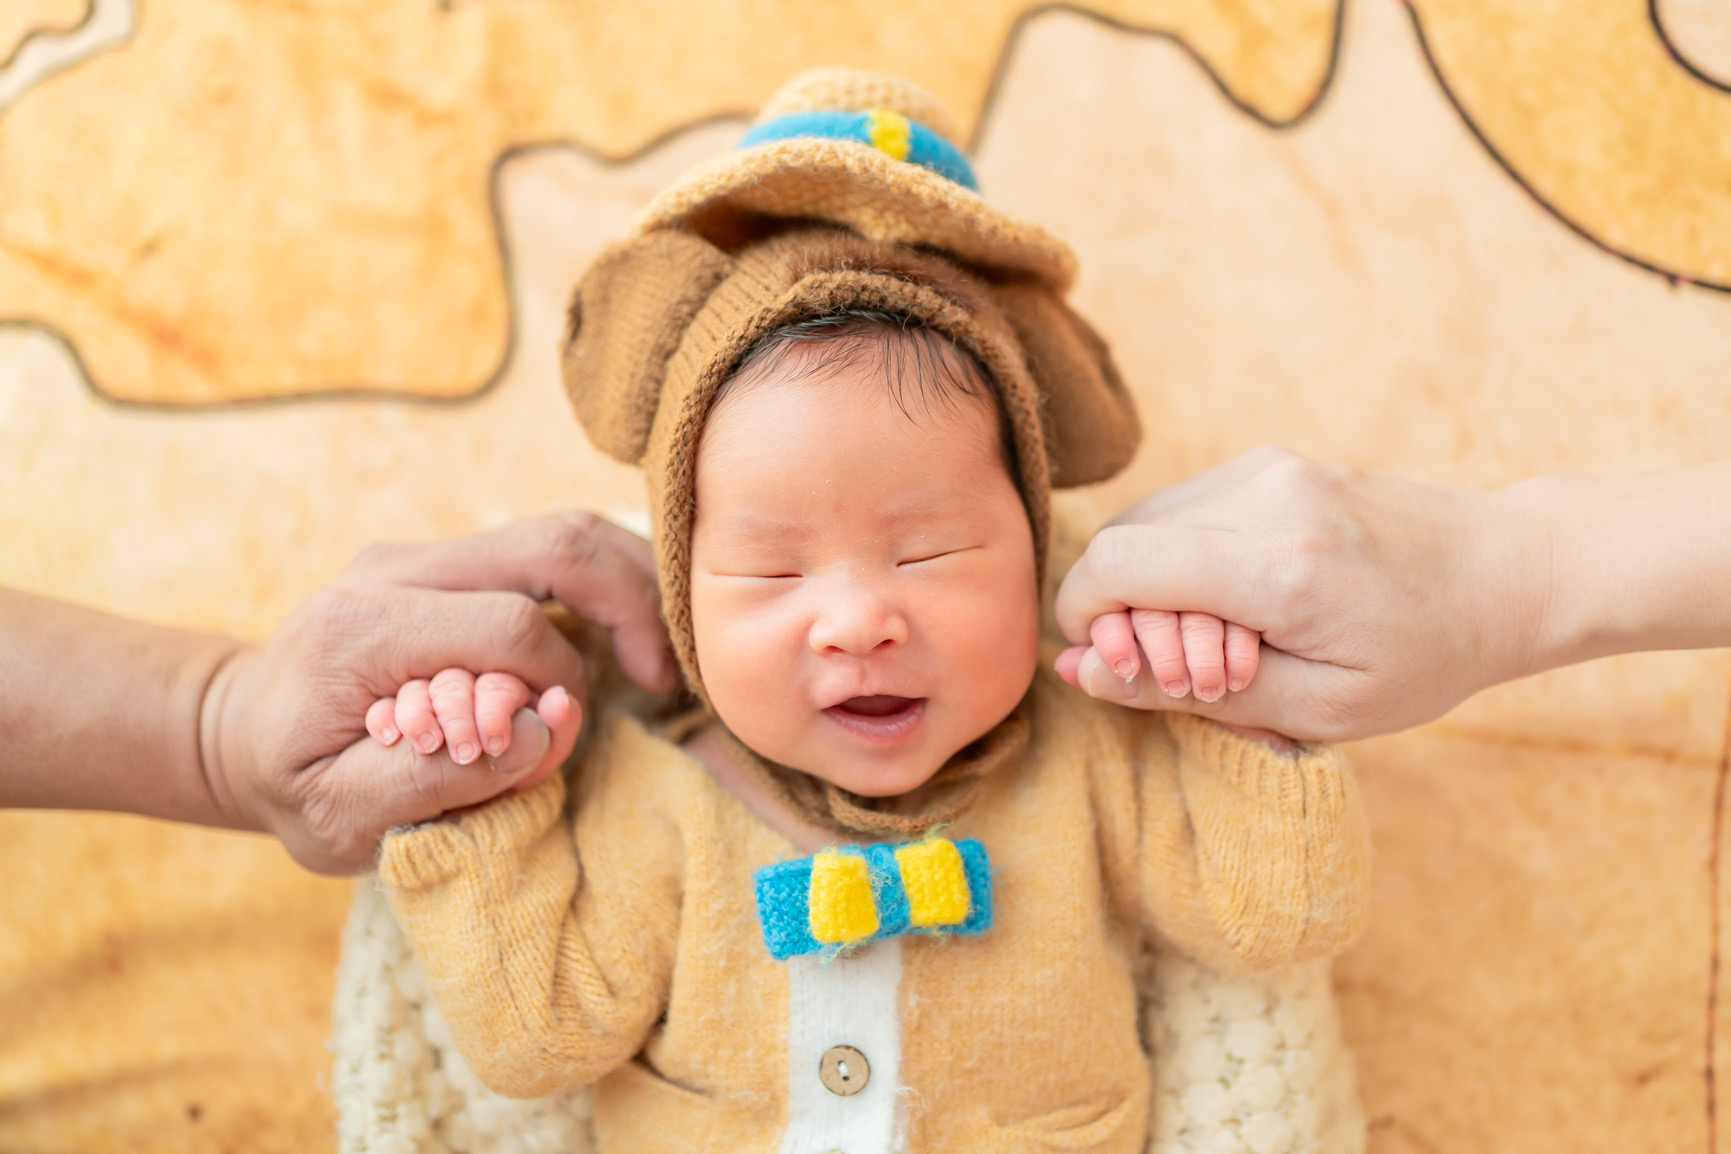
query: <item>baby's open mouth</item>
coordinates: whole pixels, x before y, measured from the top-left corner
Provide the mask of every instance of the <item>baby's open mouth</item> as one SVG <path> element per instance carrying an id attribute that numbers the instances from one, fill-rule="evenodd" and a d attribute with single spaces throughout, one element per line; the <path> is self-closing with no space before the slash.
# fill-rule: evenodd
<path id="1" fill-rule="evenodd" d="M 895 743 L 911 735 L 922 719 L 927 699 L 887 695 L 869 695 L 850 698 L 824 710 L 825 714 L 854 734 L 874 744 Z"/>
<path id="2" fill-rule="evenodd" d="M 870 696 L 857 696 L 838 703 L 833 709 L 873 718 L 887 718 L 915 707 L 925 699 L 903 697 L 891 695 L 874 695 Z"/>

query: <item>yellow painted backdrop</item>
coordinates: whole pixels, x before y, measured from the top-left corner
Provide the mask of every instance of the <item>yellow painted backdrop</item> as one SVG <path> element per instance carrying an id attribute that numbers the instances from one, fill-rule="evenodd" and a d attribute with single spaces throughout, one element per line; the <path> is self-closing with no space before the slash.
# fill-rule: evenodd
<path id="1" fill-rule="evenodd" d="M 553 357 L 562 300 L 578 271 L 648 195 L 693 161 L 732 144 L 747 110 L 799 67 L 841 63 L 898 70 L 934 89 L 969 126 L 987 195 L 1071 239 L 1083 260 L 1077 300 L 1114 341 L 1151 433 L 1129 475 L 1073 504 L 1086 517 L 1266 440 L 1355 465 L 1460 485 L 1495 486 L 1537 471 L 1617 472 L 1731 456 L 1731 9 L 1708 0 L 1414 1 L 1133 0 L 1037 10 L 1019 0 L 586 4 L 557 0 L 279 0 L 11 0 L 0 13 L 0 581 L 147 618 L 258 637 L 368 540 L 435 538 L 570 504 L 639 516 L 637 478 L 591 451 L 563 407 Z M 1731 654 L 1703 652 L 1602 661 L 1487 692 L 1424 730 L 1354 749 L 1378 831 L 1374 925 L 1338 970 L 1377 1151 L 1709 1149 L 1731 1025 L 1715 1005 L 1722 912 L 1718 845 L 1731 719 Z M 0 814 L 0 1149 L 316 1151 L 330 1146 L 325 1018 L 346 886 L 301 875 L 269 842 L 117 817 Z"/>

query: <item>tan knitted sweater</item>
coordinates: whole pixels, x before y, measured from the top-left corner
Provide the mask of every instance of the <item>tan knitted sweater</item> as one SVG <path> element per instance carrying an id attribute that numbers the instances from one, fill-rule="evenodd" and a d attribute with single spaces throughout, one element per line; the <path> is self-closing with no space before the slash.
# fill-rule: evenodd
<path id="1" fill-rule="evenodd" d="M 1135 958 L 1149 937 L 1214 968 L 1242 973 L 1338 952 L 1357 932 L 1366 911 L 1369 846 L 1358 792 L 1335 750 L 1285 757 L 1202 720 L 1102 706 L 1042 673 L 1031 692 L 1032 740 L 1021 754 L 991 775 L 976 804 L 945 833 L 983 840 L 994 864 L 994 925 L 979 938 L 906 938 L 871 946 L 899 950 L 897 1124 L 906 1148 L 957 1151 L 1048 1149 L 1142 1152 L 1147 1142 L 1149 1067 L 1137 1030 Z M 576 779 L 573 817 L 558 778 L 459 818 L 394 834 L 384 844 L 379 876 L 462 1053 L 485 1082 L 508 1095 L 533 1096 L 592 1081 L 600 1150 L 781 1150 L 791 1107 L 818 1071 L 789 1067 L 790 964 L 768 956 L 754 910 L 752 871 L 800 852 L 717 785 L 703 765 L 627 716 L 602 710 Z"/>

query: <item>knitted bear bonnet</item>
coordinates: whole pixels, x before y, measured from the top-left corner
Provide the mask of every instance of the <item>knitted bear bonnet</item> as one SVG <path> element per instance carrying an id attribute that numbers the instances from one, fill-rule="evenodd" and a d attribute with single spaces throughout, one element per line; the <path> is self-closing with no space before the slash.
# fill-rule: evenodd
<path id="1" fill-rule="evenodd" d="M 1042 573 L 1050 533 L 1049 490 L 1104 481 L 1129 463 L 1141 436 L 1134 408 L 1103 342 L 1062 300 L 1074 278 L 1075 260 L 1068 247 L 1041 228 L 994 209 L 979 195 L 954 125 L 931 94 L 895 77 L 828 68 L 796 77 L 765 106 L 739 148 L 699 167 L 654 199 L 637 217 L 627 238 L 609 247 L 583 275 L 572 300 L 562 359 L 564 382 L 577 416 L 595 446 L 646 474 L 664 618 L 688 686 L 706 702 L 692 631 L 689 588 L 696 452 L 717 391 L 757 343 L 785 325 L 858 308 L 900 316 L 947 337 L 984 367 L 1004 417 Z M 1017 715 L 957 756 L 934 777 L 936 806 L 919 815 L 893 815 L 848 792 L 757 757 L 735 741 L 729 747 L 780 798 L 809 821 L 837 831 L 877 835 L 917 833 L 962 811 L 984 773 L 1025 740 L 1026 723 Z"/>

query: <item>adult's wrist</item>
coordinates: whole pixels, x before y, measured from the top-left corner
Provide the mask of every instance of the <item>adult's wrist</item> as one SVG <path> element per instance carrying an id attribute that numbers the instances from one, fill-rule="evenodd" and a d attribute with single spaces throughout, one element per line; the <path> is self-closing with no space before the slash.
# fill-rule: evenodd
<path id="1" fill-rule="evenodd" d="M 1506 643 L 1498 666 L 1488 670 L 1480 688 L 1541 672 L 1578 659 L 1586 625 L 1575 582 L 1580 544 L 1571 513 L 1572 490 L 1567 479 L 1541 475 L 1481 496 L 1490 509 L 1483 535 L 1488 569 L 1474 576 L 1474 601 L 1465 610 L 1480 614 Z"/>
<path id="2" fill-rule="evenodd" d="M 254 647 L 236 644 L 224 652 L 209 655 L 199 700 L 197 767 L 215 816 L 211 823 L 229 828 L 271 833 L 269 801 L 260 793 L 252 763 L 254 752 L 248 736 L 254 686 L 252 681 L 261 653 Z"/>
<path id="3" fill-rule="evenodd" d="M 1731 466 L 1720 464 L 1617 477 L 1548 477 L 1529 480 L 1505 490 L 1528 526 L 1523 533 L 1548 543 L 1546 557 L 1535 576 L 1542 596 L 1536 618 L 1540 625 L 1523 674 L 1631 651 L 1731 645 L 1731 599 L 1724 591 L 1721 575 L 1731 569 Z"/>

